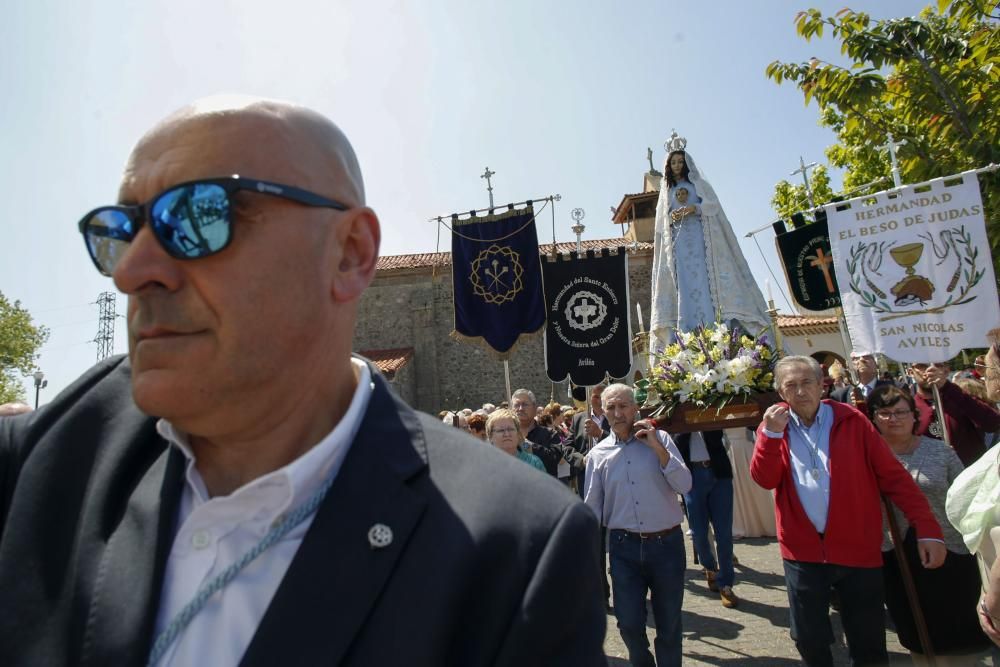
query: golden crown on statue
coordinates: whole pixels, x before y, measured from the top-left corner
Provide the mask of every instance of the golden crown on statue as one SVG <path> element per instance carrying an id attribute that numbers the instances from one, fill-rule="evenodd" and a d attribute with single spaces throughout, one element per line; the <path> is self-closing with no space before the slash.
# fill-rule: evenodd
<path id="1" fill-rule="evenodd" d="M 675 151 L 682 151 L 686 149 L 687 141 L 686 139 L 678 135 L 675 129 L 672 129 L 672 133 L 668 141 L 663 144 L 668 154 Z"/>

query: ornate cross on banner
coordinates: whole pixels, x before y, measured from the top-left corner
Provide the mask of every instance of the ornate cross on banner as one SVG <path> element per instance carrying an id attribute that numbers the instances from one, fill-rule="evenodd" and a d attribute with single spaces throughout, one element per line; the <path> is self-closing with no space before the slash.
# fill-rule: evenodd
<path id="1" fill-rule="evenodd" d="M 486 179 L 488 184 L 489 202 L 490 208 L 494 208 L 493 190 L 491 182 L 491 178 L 496 172 L 491 171 L 487 165 L 484 172 L 480 177 Z"/>
<path id="2" fill-rule="evenodd" d="M 583 299 L 580 304 L 574 307 L 574 315 L 581 320 L 583 325 L 588 325 L 590 318 L 595 316 L 597 313 L 597 307 L 593 304 L 589 303 L 586 299 Z"/>
<path id="3" fill-rule="evenodd" d="M 814 162 L 807 165 L 801 155 L 800 157 L 800 168 L 795 170 L 790 174 L 793 175 L 801 173 L 803 178 L 806 193 L 810 208 L 815 208 L 815 203 L 808 177 L 808 170 L 818 166 L 818 163 Z"/>
<path id="4" fill-rule="evenodd" d="M 812 260 L 809 265 L 812 267 L 819 268 L 823 273 L 827 289 L 829 293 L 835 293 L 835 288 L 833 284 L 830 269 L 833 260 L 832 256 L 826 255 L 821 247 L 816 251 L 816 255 L 807 257 Z"/>

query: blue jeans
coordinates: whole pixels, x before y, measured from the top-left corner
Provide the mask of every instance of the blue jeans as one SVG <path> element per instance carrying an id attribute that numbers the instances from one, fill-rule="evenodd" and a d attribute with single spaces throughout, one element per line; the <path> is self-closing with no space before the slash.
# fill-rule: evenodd
<path id="1" fill-rule="evenodd" d="M 863 568 L 785 560 L 784 566 L 791 620 L 791 636 L 805 664 L 811 667 L 833 667 L 831 648 L 834 639 L 829 617 L 830 589 L 836 589 L 840 597 L 842 623 L 853 665 L 888 665 L 886 642 L 883 582 L 881 568 Z"/>
<path id="2" fill-rule="evenodd" d="M 700 563 L 709 570 L 718 570 L 716 581 L 720 588 L 734 585 L 732 524 L 733 518 L 733 479 L 718 479 L 712 470 L 694 463 L 691 467 L 692 485 L 690 492 L 684 495 L 690 527 L 692 531 L 694 545 Z M 708 538 L 708 527 L 710 522 L 714 531 L 718 558 L 717 563 Z"/>
<path id="3" fill-rule="evenodd" d="M 620 530 L 610 530 L 609 550 L 615 613 L 620 633 L 629 653 L 629 659 L 633 667 L 680 667 L 682 658 L 682 638 L 681 615 L 686 558 L 682 533 L 678 528 L 666 536 L 648 539 L 631 536 Z M 651 591 L 651 603 L 656 629 L 655 647 L 656 661 L 650 652 L 646 631 L 646 592 Z"/>

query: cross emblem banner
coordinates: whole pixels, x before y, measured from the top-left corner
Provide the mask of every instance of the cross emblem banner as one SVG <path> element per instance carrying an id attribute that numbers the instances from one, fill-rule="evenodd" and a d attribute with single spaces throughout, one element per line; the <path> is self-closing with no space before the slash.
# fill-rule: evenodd
<path id="1" fill-rule="evenodd" d="M 793 299 L 801 309 L 813 311 L 823 311 L 840 306 L 840 294 L 837 284 L 837 277 L 833 267 L 833 260 L 827 222 L 821 220 L 795 230 L 781 234 L 776 237 L 776 243 Z"/>
<path id="2" fill-rule="evenodd" d="M 624 248 L 619 248 L 614 255 L 607 248 L 599 254 L 588 252 L 584 258 L 573 254 L 543 261 L 542 266 L 548 319 L 545 331 L 545 358 L 547 375 L 553 381 L 559 382 L 569 377 L 574 384 L 585 386 L 598 384 L 608 376 L 619 379 L 627 376 L 632 364 L 631 336 L 629 320 L 630 313 L 627 272 L 627 256 Z"/>
<path id="3" fill-rule="evenodd" d="M 502 359 L 509 357 L 510 352 L 519 339 L 539 332 L 545 323 L 545 314 L 538 246 L 533 207 L 529 207 L 461 220 L 452 218 L 452 259 L 455 317 L 453 337 L 482 344 Z"/>

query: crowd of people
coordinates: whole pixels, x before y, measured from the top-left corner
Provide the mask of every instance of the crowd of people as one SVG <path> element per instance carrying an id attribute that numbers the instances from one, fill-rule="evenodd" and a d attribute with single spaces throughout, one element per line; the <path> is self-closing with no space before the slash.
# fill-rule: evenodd
<path id="1" fill-rule="evenodd" d="M 959 533 L 948 520 L 945 505 L 948 490 L 967 466 L 972 465 L 996 443 L 1000 429 L 1000 371 L 994 351 L 957 371 L 942 363 L 914 364 L 901 374 L 879 373 L 877 359 L 871 354 L 850 355 L 853 378 L 839 362 L 826 369 L 810 357 L 786 357 L 777 364 L 775 385 L 783 402 L 766 411 L 750 470 L 756 483 L 774 491 L 794 641 L 807 665 L 831 665 L 829 605 L 839 607 L 854 664 L 881 664 L 886 658 L 884 607 L 888 610 L 902 645 L 920 662 L 925 654 L 912 609 L 919 606 L 938 665 L 965 665 L 991 646 L 976 613 L 981 591 L 980 570 Z M 571 486 L 582 495 L 600 521 L 612 579 L 605 596 L 613 589 L 618 627 L 634 665 L 680 664 L 680 612 L 685 554 L 679 527 L 684 517 L 707 581 L 726 607 L 737 608 L 732 547 L 732 471 L 721 432 L 670 434 L 657 430 L 655 420 L 640 421 L 632 389 L 624 385 L 594 386 L 589 407 L 579 409 L 554 403 L 541 407 L 527 388 L 513 392 L 511 411 L 505 404 L 440 413 L 445 423 L 464 429 Z M 645 634 L 645 593 L 650 592 L 657 637 L 653 658 Z M 881 501 L 882 495 L 891 501 L 894 538 Z M 912 578 L 918 599 L 907 598 L 905 578 Z"/>
<path id="2" fill-rule="evenodd" d="M 527 389 L 519 389 L 512 393 L 512 401 L 502 401 L 497 405 L 488 402 L 478 409 L 465 408 L 454 411 L 441 411 L 438 415 L 442 422 L 468 432 L 481 440 L 499 446 L 488 426 L 493 416 L 500 412 L 517 421 L 520 440 L 517 453 L 525 453 L 542 462 L 545 471 L 555 476 L 568 485 L 577 488 L 575 473 L 582 470 L 582 451 L 575 439 L 573 427 L 574 416 L 584 411 L 575 407 L 552 402 L 540 407 L 533 392 Z"/>

